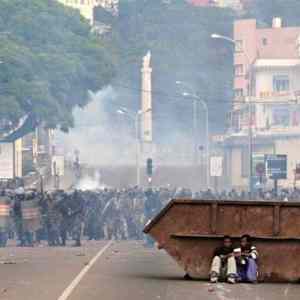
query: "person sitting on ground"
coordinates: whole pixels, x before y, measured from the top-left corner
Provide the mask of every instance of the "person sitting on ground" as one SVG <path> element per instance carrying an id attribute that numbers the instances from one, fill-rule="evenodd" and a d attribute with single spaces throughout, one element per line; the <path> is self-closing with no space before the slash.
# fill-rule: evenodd
<path id="1" fill-rule="evenodd" d="M 257 265 L 258 253 L 256 247 L 252 245 L 251 239 L 250 235 L 245 234 L 241 238 L 241 247 L 236 249 L 234 249 L 234 254 L 236 261 L 237 265 L 238 275 L 237 280 L 241 282 L 249 282 L 256 283 L 257 281 L 257 276 L 258 274 L 257 269 Z"/>
<path id="2" fill-rule="evenodd" d="M 223 245 L 215 250 L 213 259 L 211 267 L 210 280 L 213 283 L 217 283 L 219 279 L 223 281 L 227 280 L 230 283 L 234 284 L 237 273 L 236 262 L 235 258 L 233 254 L 233 248 L 232 241 L 230 236 L 224 236 L 223 241 Z"/>

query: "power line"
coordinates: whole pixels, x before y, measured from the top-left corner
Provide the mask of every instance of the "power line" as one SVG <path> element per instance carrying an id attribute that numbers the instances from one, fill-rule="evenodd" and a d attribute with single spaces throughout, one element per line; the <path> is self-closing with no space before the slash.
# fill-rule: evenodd
<path id="1" fill-rule="evenodd" d="M 151 93 L 157 95 L 163 96 L 165 98 L 163 99 L 175 100 L 173 99 L 179 100 L 190 98 L 190 99 L 194 98 L 192 94 L 191 97 L 180 95 L 172 95 L 162 91 L 156 90 L 152 90 Z M 298 101 L 294 100 L 285 101 L 279 102 L 281 101 L 262 101 L 264 100 L 256 101 L 251 101 L 250 104 L 276 104 L 280 105 L 289 104 L 298 104 Z M 206 102 L 209 106 L 213 105 L 222 104 L 236 104 L 234 103 L 241 104 L 249 104 L 249 102 L 247 102 L 240 100 L 236 100 L 232 101 L 222 100 L 224 101 Z M 128 86 L 123 84 L 113 84 L 113 86 L 124 88 L 130 90 L 131 90 L 142 93 L 143 92 L 149 92 L 149 90 L 146 90 L 141 88 L 137 88 L 132 86 Z M 291 103 L 291 102 L 295 102 L 296 103 Z"/>

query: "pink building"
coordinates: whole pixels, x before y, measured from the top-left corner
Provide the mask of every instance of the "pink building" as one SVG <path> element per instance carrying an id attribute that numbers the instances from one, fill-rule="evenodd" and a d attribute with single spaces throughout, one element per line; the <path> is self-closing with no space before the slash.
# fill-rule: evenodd
<path id="1" fill-rule="evenodd" d="M 272 28 L 257 28 L 256 19 L 235 21 L 234 28 L 234 38 L 236 45 L 234 61 L 235 67 L 235 72 L 234 89 L 237 97 L 249 95 L 250 82 L 249 69 L 252 69 L 252 95 L 258 97 L 257 92 L 255 89 L 255 69 L 263 62 L 271 64 L 270 67 L 277 62 L 279 64 L 291 62 L 291 60 L 299 60 L 300 56 L 299 45 L 300 27 L 282 27 L 282 22 L 280 18 L 274 18 Z"/>
<path id="2" fill-rule="evenodd" d="M 300 106 L 298 101 L 300 94 L 300 27 L 284 27 L 281 18 L 274 18 L 272 27 L 266 28 L 258 28 L 256 20 L 252 19 L 236 21 L 234 25 L 234 40 L 235 44 L 234 65 L 234 89 L 235 95 L 231 112 L 230 127 L 225 138 L 227 170 L 227 178 L 230 178 L 230 186 L 238 188 L 246 188 L 249 181 L 249 133 L 251 128 L 253 136 L 252 144 L 253 158 L 269 154 L 284 154 L 288 156 L 288 179 L 282 181 L 282 186 L 291 187 L 294 181 L 294 169 L 300 162 L 298 151 L 300 147 Z"/>

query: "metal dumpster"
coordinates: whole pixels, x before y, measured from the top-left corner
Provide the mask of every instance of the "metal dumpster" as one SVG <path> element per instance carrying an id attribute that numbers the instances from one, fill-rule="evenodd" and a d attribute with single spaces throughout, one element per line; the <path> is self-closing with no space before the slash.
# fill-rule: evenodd
<path id="1" fill-rule="evenodd" d="M 157 216 L 148 223 L 144 229 L 144 233 L 148 234 L 156 240 L 159 248 L 165 249 L 192 278 L 209 279 L 210 265 L 214 249 L 222 244 L 223 236 L 230 235 L 238 243 L 240 236 L 247 233 L 252 236 L 260 254 L 259 263 L 259 280 L 267 282 L 300 282 L 300 203 L 244 201 L 209 201 L 182 199 L 175 199 L 170 202 Z"/>

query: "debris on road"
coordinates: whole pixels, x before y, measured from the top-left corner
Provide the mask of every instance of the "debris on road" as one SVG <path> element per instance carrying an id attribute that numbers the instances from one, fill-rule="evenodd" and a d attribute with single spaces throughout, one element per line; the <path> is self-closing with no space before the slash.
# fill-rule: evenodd
<path id="1" fill-rule="evenodd" d="M 0 264 L 7 265 L 13 265 L 18 263 L 14 261 L 13 261 L 0 261 Z"/>
<path id="2" fill-rule="evenodd" d="M 86 254 L 82 253 L 78 253 L 74 255 L 81 257 L 86 256 Z"/>

